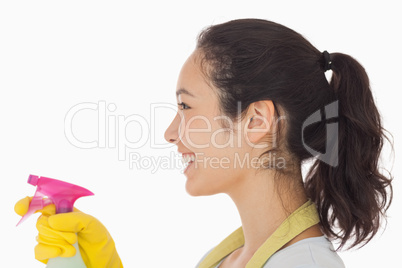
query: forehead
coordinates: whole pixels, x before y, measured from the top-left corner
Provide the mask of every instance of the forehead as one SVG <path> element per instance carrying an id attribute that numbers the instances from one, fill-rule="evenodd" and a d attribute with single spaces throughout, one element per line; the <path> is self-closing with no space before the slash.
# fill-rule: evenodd
<path id="1" fill-rule="evenodd" d="M 209 83 L 207 83 L 206 78 L 203 73 L 201 68 L 200 61 L 200 56 L 199 52 L 195 50 L 187 59 L 184 63 L 181 69 L 178 79 L 177 84 L 177 89 L 175 90 L 185 89 L 197 97 L 204 97 L 209 96 L 213 93 L 213 89 L 211 88 Z"/>

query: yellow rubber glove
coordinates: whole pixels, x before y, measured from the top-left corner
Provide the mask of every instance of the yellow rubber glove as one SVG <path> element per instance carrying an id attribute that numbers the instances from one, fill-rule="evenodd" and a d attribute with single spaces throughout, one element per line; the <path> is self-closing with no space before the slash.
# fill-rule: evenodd
<path id="1" fill-rule="evenodd" d="M 24 216 L 27 212 L 31 201 L 33 197 L 26 196 L 28 197 L 23 198 L 16 203 L 14 209 L 17 214 L 21 216 Z M 55 205 L 54 204 L 50 204 L 52 205 L 49 205 L 40 210 L 39 210 L 34 213 L 41 212 L 43 216 L 44 215 L 48 216 L 52 215 L 56 213 Z M 74 210 L 76 210 L 75 207 Z"/>
<path id="2" fill-rule="evenodd" d="M 114 241 L 105 227 L 97 219 L 74 208 L 74 212 L 59 214 L 55 215 L 55 209 L 54 205 L 50 205 L 37 212 L 43 212 L 39 218 L 36 226 L 39 232 L 37 239 L 38 243 L 35 248 L 35 258 L 45 264 L 49 258 L 59 257 L 70 257 L 75 255 L 76 251 L 73 245 L 78 239 L 79 248 L 83 260 L 88 268 L 108 267 L 113 268 L 119 268 L 123 267 L 122 263 L 115 247 Z M 32 198 L 26 197 L 17 202 L 15 206 L 16 213 L 22 216 L 27 212 L 30 202 Z"/>

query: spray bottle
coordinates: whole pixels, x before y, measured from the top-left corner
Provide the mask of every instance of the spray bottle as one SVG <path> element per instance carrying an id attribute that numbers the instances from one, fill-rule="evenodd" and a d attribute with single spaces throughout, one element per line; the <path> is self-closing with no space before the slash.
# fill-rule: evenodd
<path id="1" fill-rule="evenodd" d="M 56 214 L 61 213 L 73 212 L 74 203 L 79 197 L 94 195 L 91 191 L 79 186 L 58 180 L 45 177 L 41 177 L 33 175 L 30 175 L 28 179 L 28 183 L 37 187 L 35 194 L 31 201 L 27 212 L 18 223 L 17 226 L 27 219 L 31 215 L 36 211 L 41 209 L 50 204 L 55 204 L 56 210 Z M 46 268 L 86 268 L 85 264 L 82 259 L 78 246 L 78 241 L 73 245 L 76 249 L 76 255 L 72 257 L 60 257 L 49 259 Z"/>

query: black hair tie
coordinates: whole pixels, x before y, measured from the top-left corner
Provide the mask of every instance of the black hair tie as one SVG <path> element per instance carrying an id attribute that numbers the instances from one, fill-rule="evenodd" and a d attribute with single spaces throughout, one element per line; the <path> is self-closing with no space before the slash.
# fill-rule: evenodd
<path id="1" fill-rule="evenodd" d="M 330 55 L 326 50 L 322 53 L 324 57 L 325 62 L 324 60 L 324 72 L 326 72 L 326 71 L 331 69 L 331 65 L 332 63 L 330 57 Z"/>

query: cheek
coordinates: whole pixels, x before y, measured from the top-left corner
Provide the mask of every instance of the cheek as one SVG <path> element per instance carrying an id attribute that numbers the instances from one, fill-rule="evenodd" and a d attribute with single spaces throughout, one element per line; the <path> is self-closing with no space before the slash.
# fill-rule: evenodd
<path id="1" fill-rule="evenodd" d="M 225 132 L 218 122 L 212 120 L 208 122 L 201 119 L 189 120 L 188 126 L 185 131 L 187 139 L 182 141 L 187 145 L 189 149 L 197 153 L 197 159 L 193 169 L 188 175 L 188 179 L 186 182 L 186 191 L 191 195 L 209 195 L 224 192 L 237 182 L 242 169 L 238 161 L 244 153 L 238 146 L 242 144 L 237 141 L 240 137 L 228 131 Z"/>
<path id="2" fill-rule="evenodd" d="M 221 129 L 217 129 L 212 135 L 211 138 L 211 142 L 215 148 L 223 150 L 232 150 L 236 148 L 237 144 L 236 137 L 232 132 L 225 130 L 223 128 L 219 128 Z"/>
<path id="3" fill-rule="evenodd" d="M 214 131 L 213 127 L 212 122 L 208 117 L 202 116 L 188 116 L 185 121 L 183 135 L 182 140 L 185 145 L 189 148 L 191 148 L 193 152 L 201 151 L 212 146 L 211 141 L 211 137 Z"/>

